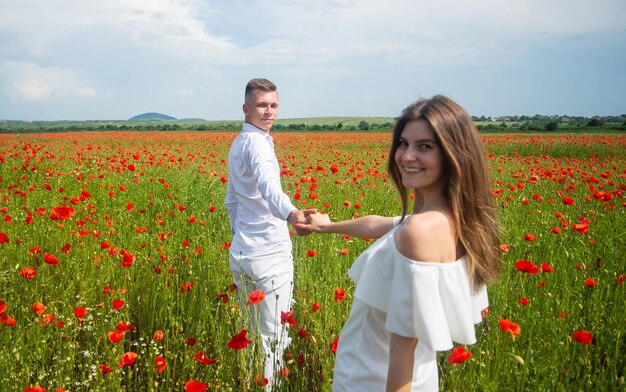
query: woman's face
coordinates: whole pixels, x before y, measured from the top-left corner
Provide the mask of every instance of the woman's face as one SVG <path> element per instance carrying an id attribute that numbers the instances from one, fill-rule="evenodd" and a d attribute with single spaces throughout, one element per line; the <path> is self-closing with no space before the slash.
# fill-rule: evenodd
<path id="1" fill-rule="evenodd" d="M 425 190 L 430 188 L 442 186 L 445 168 L 445 155 L 435 136 L 434 132 L 427 121 L 421 119 L 408 122 L 401 133 L 399 139 L 398 147 L 395 153 L 394 159 L 401 175 L 403 186 L 409 189 Z"/>

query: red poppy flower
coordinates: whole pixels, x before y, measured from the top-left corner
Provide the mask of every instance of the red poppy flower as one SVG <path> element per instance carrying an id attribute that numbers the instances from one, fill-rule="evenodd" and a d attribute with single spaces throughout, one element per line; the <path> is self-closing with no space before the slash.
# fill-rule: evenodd
<path id="1" fill-rule="evenodd" d="M 514 337 L 518 336 L 521 332 L 521 327 L 517 324 L 507 319 L 505 319 L 499 318 L 498 323 L 503 332 L 512 337 Z"/>
<path id="2" fill-rule="evenodd" d="M 228 294 L 222 293 L 216 295 L 216 298 L 220 300 L 225 304 L 228 303 L 229 299 L 229 298 Z"/>
<path id="3" fill-rule="evenodd" d="M 153 337 L 154 340 L 159 342 L 163 340 L 164 334 L 162 330 L 158 330 L 154 332 Z"/>
<path id="4" fill-rule="evenodd" d="M 33 387 L 28 387 L 23 390 L 23 392 L 46 392 L 46 389 L 40 386 L 35 386 Z"/>
<path id="5" fill-rule="evenodd" d="M 190 346 L 194 346 L 196 343 L 196 339 L 192 337 L 191 337 L 187 339 L 186 340 L 186 344 Z"/>
<path id="6" fill-rule="evenodd" d="M 16 320 L 12 317 L 4 313 L 0 313 L 0 323 L 3 324 L 8 327 L 14 327 L 16 323 Z"/>
<path id="7" fill-rule="evenodd" d="M 332 352 L 335 354 L 338 346 L 340 336 L 339 336 L 331 343 L 330 347 Z"/>
<path id="8" fill-rule="evenodd" d="M 299 338 L 304 339 L 308 337 L 309 335 L 309 334 L 304 328 L 300 328 L 300 329 L 297 334 Z"/>
<path id="9" fill-rule="evenodd" d="M 7 307 L 5 302 L 1 300 L 0 301 L 0 314 L 6 313 L 5 312 Z"/>
<path id="10" fill-rule="evenodd" d="M 584 234 L 582 235 L 586 235 L 588 232 L 588 223 L 577 223 L 572 225 L 572 230 Z"/>
<path id="11" fill-rule="evenodd" d="M 78 307 L 74 309 L 74 313 L 77 318 L 81 319 L 87 315 L 88 313 L 87 309 L 86 309 L 83 307 Z"/>
<path id="12" fill-rule="evenodd" d="M 165 358 L 161 356 L 157 356 L 155 359 L 155 365 L 157 372 L 161 373 L 164 371 L 167 364 L 166 360 Z"/>
<path id="13" fill-rule="evenodd" d="M 24 278 L 29 280 L 34 278 L 35 277 L 37 273 L 35 269 L 31 267 L 25 267 L 19 272 L 20 276 Z"/>
<path id="14" fill-rule="evenodd" d="M 524 306 L 527 306 L 529 304 L 529 300 L 525 297 L 523 297 L 519 299 L 518 302 L 519 303 Z"/>
<path id="15" fill-rule="evenodd" d="M 32 306 L 33 311 L 38 315 L 40 315 L 44 313 L 46 309 L 44 304 L 40 302 L 34 302 Z"/>
<path id="16" fill-rule="evenodd" d="M 44 253 L 44 261 L 48 264 L 53 266 L 57 266 L 58 265 L 58 261 L 57 257 L 51 254 Z"/>
<path id="17" fill-rule="evenodd" d="M 123 337 L 123 333 L 117 330 L 113 331 L 108 332 L 108 338 L 111 343 L 116 343 L 120 341 Z"/>
<path id="18" fill-rule="evenodd" d="M 501 252 L 505 253 L 509 251 L 510 247 L 510 245 L 508 244 L 503 244 L 499 246 L 501 251 Z"/>
<path id="19" fill-rule="evenodd" d="M 119 310 L 120 309 L 124 306 L 125 302 L 122 300 L 118 299 L 114 299 L 112 302 L 112 306 L 115 310 Z"/>
<path id="20" fill-rule="evenodd" d="M 134 329 L 134 328 L 133 324 L 127 324 L 126 322 L 122 321 L 120 321 L 116 326 L 116 330 L 121 331 L 119 332 L 125 333 L 130 331 Z"/>
<path id="21" fill-rule="evenodd" d="M 120 262 L 120 266 L 127 267 L 132 267 L 132 263 L 134 262 L 136 258 L 133 254 L 126 250 L 122 249 L 120 252 L 123 258 L 122 262 Z"/>
<path id="22" fill-rule="evenodd" d="M 596 285 L 596 281 L 592 278 L 590 277 L 586 279 L 585 284 L 586 286 L 590 288 L 594 288 Z"/>
<path id="23" fill-rule="evenodd" d="M 193 380 L 189 381 L 187 381 L 184 386 L 185 392 L 206 392 L 208 385 L 199 381 Z"/>
<path id="24" fill-rule="evenodd" d="M 211 359 L 204 353 L 201 351 L 199 351 L 194 357 L 195 360 L 204 365 L 216 364 L 217 360 Z"/>
<path id="25" fill-rule="evenodd" d="M 549 264 L 544 264 L 546 263 L 542 264 L 541 263 L 541 268 L 542 272 L 547 273 L 553 273 L 554 271 L 553 267 Z"/>
<path id="26" fill-rule="evenodd" d="M 515 265 L 516 269 L 522 272 L 523 272 L 531 274 L 536 274 L 539 272 L 539 268 L 533 263 L 531 261 L 525 260 L 518 260 Z"/>
<path id="27" fill-rule="evenodd" d="M 451 364 L 461 364 L 463 363 L 472 357 L 472 356 L 471 352 L 465 351 L 465 347 L 461 346 L 460 346 L 453 348 L 453 353 L 448 356 L 448 363 Z"/>
<path id="28" fill-rule="evenodd" d="M 530 241 L 535 241 L 536 239 L 536 237 L 532 234 L 529 233 L 524 236 L 524 238 L 525 240 Z"/>
<path id="29" fill-rule="evenodd" d="M 319 304 L 314 302 L 311 306 L 313 311 L 316 312 L 319 310 L 320 306 Z"/>
<path id="30" fill-rule="evenodd" d="M 626 282 L 626 274 L 621 274 L 617 276 L 617 286 L 620 286 L 625 280 Z"/>
<path id="31" fill-rule="evenodd" d="M 340 255 L 343 256 L 347 255 L 349 253 L 348 249 L 341 249 L 340 251 Z"/>
<path id="32" fill-rule="evenodd" d="M 248 331 L 246 331 L 248 330 L 244 329 L 242 331 L 232 337 L 230 341 L 227 344 L 228 347 L 234 350 L 241 350 L 245 348 L 250 344 L 253 342 L 245 337 Z"/>
<path id="33" fill-rule="evenodd" d="M 9 243 L 10 241 L 8 235 L 3 232 L 0 232 L 0 244 L 5 243 Z"/>
<path id="34" fill-rule="evenodd" d="M 74 208 L 65 206 L 55 206 L 51 211 L 50 218 L 54 220 L 59 220 L 57 219 L 65 220 L 70 218 L 76 214 L 76 212 Z"/>
<path id="35" fill-rule="evenodd" d="M 310 257 L 315 257 L 317 255 L 317 251 L 311 249 L 307 251 L 307 256 Z"/>
<path id="36" fill-rule="evenodd" d="M 259 374 L 256 374 L 254 379 L 256 384 L 260 387 L 261 387 L 265 386 L 269 384 L 269 380 L 263 375 Z"/>
<path id="37" fill-rule="evenodd" d="M 255 305 L 265 300 L 265 293 L 261 290 L 257 290 L 252 292 L 249 296 L 249 300 L 247 301 L 246 305 L 254 304 Z"/>
<path id="38" fill-rule="evenodd" d="M 286 322 L 287 323 L 292 326 L 298 325 L 297 324 L 297 323 L 293 318 L 293 314 L 291 311 L 287 312 L 281 311 L 281 323 L 283 326 Z"/>
<path id="39" fill-rule="evenodd" d="M 127 367 L 133 365 L 133 364 L 136 360 L 138 356 L 136 353 L 132 352 L 128 352 L 124 353 L 120 360 L 119 365 L 119 367 Z"/>
<path id="40" fill-rule="evenodd" d="M 102 363 L 104 364 L 99 365 L 99 367 L 103 375 L 105 375 L 113 371 L 114 370 L 110 368 L 107 363 Z"/>
<path id="41" fill-rule="evenodd" d="M 52 314 L 45 314 L 43 317 L 42 321 L 39 322 L 39 325 L 43 327 L 55 320 L 55 316 Z M 58 324 L 57 325 L 58 327 Z"/>
<path id="42" fill-rule="evenodd" d="M 574 340 L 581 344 L 587 345 L 592 343 L 593 337 L 592 333 L 588 331 L 584 330 L 578 330 L 574 332 L 572 336 Z"/>
<path id="43" fill-rule="evenodd" d="M 110 242 L 105 241 L 101 243 L 100 246 L 101 249 L 105 249 L 110 248 L 111 245 Z"/>
<path id="44" fill-rule="evenodd" d="M 566 205 L 574 205 L 575 202 L 573 198 L 565 197 L 562 198 L 562 203 Z"/>
<path id="45" fill-rule="evenodd" d="M 342 288 L 336 288 L 334 295 L 334 300 L 336 303 L 340 303 L 344 301 L 346 296 L 345 290 Z"/>

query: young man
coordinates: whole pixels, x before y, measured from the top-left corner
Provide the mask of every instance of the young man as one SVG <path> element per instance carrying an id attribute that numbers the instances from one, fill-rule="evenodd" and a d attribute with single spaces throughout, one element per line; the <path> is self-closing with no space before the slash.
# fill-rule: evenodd
<path id="1" fill-rule="evenodd" d="M 282 366 L 283 351 L 290 342 L 286 329 L 281 323 L 281 312 L 289 312 L 292 304 L 293 274 L 292 246 L 287 223 L 306 223 L 305 213 L 297 209 L 283 191 L 280 181 L 280 170 L 274 150 L 273 139 L 269 133 L 278 112 L 278 97 L 275 84 L 265 79 L 251 79 L 246 86 L 243 108 L 245 119 L 242 131 L 232 143 L 228 159 L 228 186 L 225 203 L 228 211 L 233 237 L 230 253 L 230 267 L 237 289 L 238 299 L 244 315 L 249 316 L 251 332 L 259 332 L 265 357 L 265 377 L 269 380 L 269 390 L 274 380 L 274 375 Z M 265 294 L 265 299 L 256 305 L 246 306 L 249 293 L 261 289 Z M 299 234 L 305 234 L 296 229 Z"/>

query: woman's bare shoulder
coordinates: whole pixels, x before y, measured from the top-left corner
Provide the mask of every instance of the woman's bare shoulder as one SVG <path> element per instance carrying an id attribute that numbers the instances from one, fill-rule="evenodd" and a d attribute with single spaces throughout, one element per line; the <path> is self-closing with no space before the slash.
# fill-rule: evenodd
<path id="1" fill-rule="evenodd" d="M 396 245 L 401 254 L 410 259 L 415 261 L 428 262 L 450 262 L 455 260 L 456 256 L 456 240 L 454 232 L 453 224 L 449 215 L 441 211 L 427 211 L 410 217 L 398 231 L 396 235 Z"/>

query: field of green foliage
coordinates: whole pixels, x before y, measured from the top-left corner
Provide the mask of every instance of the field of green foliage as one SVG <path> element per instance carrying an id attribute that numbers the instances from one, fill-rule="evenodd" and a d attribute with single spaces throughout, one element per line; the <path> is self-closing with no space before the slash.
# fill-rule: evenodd
<path id="1" fill-rule="evenodd" d="M 236 132 L 85 132 L 77 133 L 7 134 L 0 137 L 0 341 L 0 384 L 5 391 L 261 391 L 262 362 L 254 344 L 237 350 L 228 344 L 246 329 L 231 289 L 232 278 L 228 269 L 229 225 L 224 202 L 227 180 L 227 151 Z M 616 391 L 625 389 L 626 349 L 626 134 L 483 134 L 502 231 L 503 274 L 498 284 L 489 288 L 490 305 L 477 329 L 479 343 L 463 348 L 472 355 L 461 362 L 446 351 L 438 354 L 442 391 Z M 398 215 L 401 209 L 386 171 L 389 133 L 289 133 L 274 133 L 284 189 L 299 208 L 314 207 L 340 220 L 369 214 Z M 289 318 L 291 338 L 279 391 L 330 391 L 334 365 L 333 345 L 349 312 L 354 287 L 346 273 L 354 259 L 371 243 L 367 240 L 337 235 L 293 236 L 296 303 Z M 247 331 L 247 338 L 255 340 L 255 331 Z"/>

